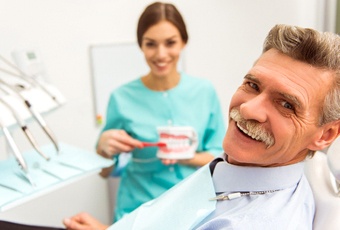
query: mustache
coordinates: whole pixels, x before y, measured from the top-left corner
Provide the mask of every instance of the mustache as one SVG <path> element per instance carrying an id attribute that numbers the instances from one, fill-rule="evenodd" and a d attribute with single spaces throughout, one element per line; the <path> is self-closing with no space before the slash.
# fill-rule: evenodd
<path id="1" fill-rule="evenodd" d="M 265 143 L 266 147 L 269 148 L 274 145 L 275 141 L 275 140 L 271 133 L 264 129 L 262 125 L 258 122 L 253 120 L 247 120 L 243 118 L 238 109 L 233 108 L 230 112 L 230 118 L 234 120 L 237 124 L 237 125 L 241 130 L 252 138 L 261 142 Z"/>

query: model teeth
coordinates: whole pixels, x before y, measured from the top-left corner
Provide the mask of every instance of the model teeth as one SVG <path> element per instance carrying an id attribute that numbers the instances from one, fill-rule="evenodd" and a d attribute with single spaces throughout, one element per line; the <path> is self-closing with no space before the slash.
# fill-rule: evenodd
<path id="1" fill-rule="evenodd" d="M 165 139 L 161 139 L 160 141 L 166 143 L 167 143 L 167 147 L 170 149 L 179 149 L 186 148 L 190 147 L 190 141 L 187 137 L 187 139 L 180 139 L 169 138 Z"/>
<path id="2" fill-rule="evenodd" d="M 249 133 L 249 131 L 244 128 L 237 123 L 237 127 L 250 137 L 255 140 L 260 141 L 260 137 L 257 135 Z"/>
<path id="3" fill-rule="evenodd" d="M 166 148 L 163 148 L 162 151 L 168 151 L 180 153 L 179 152 L 187 151 L 189 150 L 192 144 L 192 140 L 190 137 L 183 135 L 176 135 L 165 133 L 160 133 L 160 140 L 158 141 L 166 143 Z"/>

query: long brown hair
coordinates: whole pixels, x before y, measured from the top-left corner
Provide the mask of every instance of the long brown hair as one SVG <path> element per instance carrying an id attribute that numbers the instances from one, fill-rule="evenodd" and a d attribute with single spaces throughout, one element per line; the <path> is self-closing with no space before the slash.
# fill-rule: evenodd
<path id="1" fill-rule="evenodd" d="M 167 3 L 156 2 L 146 7 L 144 11 L 141 15 L 138 22 L 137 31 L 137 38 L 138 44 L 141 48 L 142 38 L 145 32 L 152 26 L 163 20 L 169 21 L 171 23 L 179 30 L 182 39 L 185 44 L 188 40 L 188 35 L 184 21 L 181 15 L 175 6 L 171 4 Z"/>

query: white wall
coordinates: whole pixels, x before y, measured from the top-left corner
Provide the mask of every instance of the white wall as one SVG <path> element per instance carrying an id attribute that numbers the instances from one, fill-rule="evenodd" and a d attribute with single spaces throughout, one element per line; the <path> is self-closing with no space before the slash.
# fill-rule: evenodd
<path id="1" fill-rule="evenodd" d="M 147 0 L 7 0 L 0 0 L 0 54 L 9 58 L 12 50 L 28 49 L 33 48 L 39 50 L 43 57 L 50 81 L 62 92 L 69 102 L 58 110 L 46 116 L 47 121 L 60 141 L 75 145 L 89 150 L 93 150 L 99 130 L 95 123 L 89 54 L 89 45 L 109 43 L 135 41 L 136 24 L 138 17 L 146 5 L 153 1 Z M 327 1 L 315 0 L 207 0 L 173 0 L 175 4 L 182 13 L 187 24 L 190 38 L 186 51 L 186 70 L 190 74 L 210 79 L 218 91 L 226 119 L 229 100 L 246 72 L 260 53 L 263 40 L 270 28 L 277 23 L 284 23 L 310 27 L 322 30 L 326 28 L 323 13 Z M 95 178 L 92 182 L 95 188 L 98 183 L 99 179 Z M 4 140 L 0 138 L 1 149 L 5 148 Z M 25 141 L 18 137 L 18 143 Z M 42 135 L 41 140 L 46 141 Z M 92 209 L 96 211 L 98 207 Z"/>

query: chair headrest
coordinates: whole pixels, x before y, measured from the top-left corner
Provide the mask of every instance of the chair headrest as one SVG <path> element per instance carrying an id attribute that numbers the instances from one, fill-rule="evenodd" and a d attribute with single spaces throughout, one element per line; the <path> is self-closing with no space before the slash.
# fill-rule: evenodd
<path id="1" fill-rule="evenodd" d="M 332 144 L 328 149 L 327 154 L 327 162 L 331 172 L 338 182 L 340 182 L 340 138 L 338 137 Z"/>

